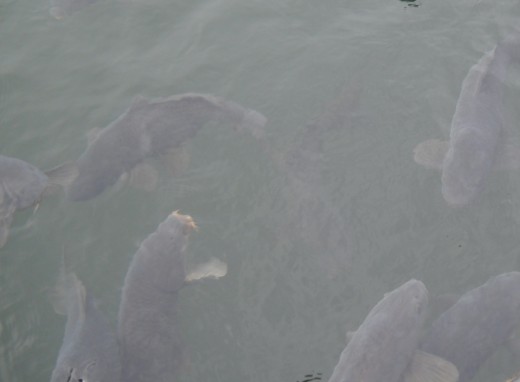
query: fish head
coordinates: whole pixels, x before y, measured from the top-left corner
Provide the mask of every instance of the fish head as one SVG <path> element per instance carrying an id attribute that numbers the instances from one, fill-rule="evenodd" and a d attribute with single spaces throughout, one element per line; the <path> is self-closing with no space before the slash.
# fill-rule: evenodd
<path id="1" fill-rule="evenodd" d="M 407 307 L 413 312 L 421 316 L 425 315 L 428 304 L 428 292 L 426 288 L 422 282 L 418 280 L 413 279 L 402 285 L 399 289 L 403 288 L 400 293 L 400 298 Z"/>
<path id="2" fill-rule="evenodd" d="M 391 292 L 387 293 L 384 298 L 380 303 L 378 310 L 395 311 L 395 317 L 399 317 L 403 322 L 409 320 L 415 321 L 418 317 L 420 322 L 425 318 L 428 304 L 428 291 L 422 282 L 418 280 L 412 279 Z"/>
<path id="3" fill-rule="evenodd" d="M 169 215 L 167 219 L 160 224 L 156 231 L 147 238 L 141 245 L 145 249 L 144 253 L 148 254 L 139 266 L 146 267 L 155 287 L 163 291 L 174 292 L 182 288 L 186 283 L 185 252 L 190 232 L 198 228 L 190 216 L 180 214 L 177 210 Z"/>

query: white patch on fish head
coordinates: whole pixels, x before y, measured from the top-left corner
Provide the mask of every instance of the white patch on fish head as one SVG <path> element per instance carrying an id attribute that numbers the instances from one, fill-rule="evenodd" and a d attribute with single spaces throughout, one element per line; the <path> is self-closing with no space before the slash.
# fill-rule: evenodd
<path id="1" fill-rule="evenodd" d="M 386 293 L 383 302 L 385 306 L 390 306 L 394 309 L 398 310 L 398 315 L 402 319 L 420 316 L 420 317 L 424 317 L 428 303 L 428 291 L 422 282 L 414 279 L 412 279 L 391 292 Z"/>

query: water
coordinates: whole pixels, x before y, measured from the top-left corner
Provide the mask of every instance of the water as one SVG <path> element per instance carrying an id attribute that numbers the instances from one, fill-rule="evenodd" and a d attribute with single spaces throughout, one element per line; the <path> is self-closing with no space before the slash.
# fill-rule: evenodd
<path id="1" fill-rule="evenodd" d="M 60 21 L 50 18 L 47 1 L 0 1 L 0 153 L 17 157 L 45 169 L 78 157 L 85 147 L 88 129 L 106 126 L 126 109 L 136 94 L 154 97 L 190 92 L 213 93 L 259 111 L 268 117 L 266 144 L 221 125 L 205 129 L 187 145 L 191 160 L 185 172 L 175 179 L 162 178 L 159 189 L 152 194 L 126 187 L 83 203 L 68 202 L 59 196 L 46 199 L 35 214 L 26 210 L 16 214 L 10 240 L 0 252 L 0 381 L 49 380 L 62 339 L 65 319 L 55 314 L 47 296 L 56 280 L 63 251 L 73 260 L 75 270 L 115 326 L 121 287 L 128 264 L 138 245 L 174 208 L 193 216 L 201 230 L 192 236 L 188 251 L 191 261 L 200 262 L 215 256 L 229 263 L 229 274 L 221 280 L 187 287 L 182 291 L 180 318 L 189 357 L 182 381 L 296 381 L 314 371 L 328 378 L 344 345 L 345 329 L 354 330 L 383 294 L 413 277 L 424 281 L 432 295 L 463 292 L 484 283 L 492 275 L 519 268 L 517 233 L 520 227 L 519 172 L 493 173 L 477 203 L 463 209 L 451 209 L 441 197 L 440 176 L 413 163 L 413 147 L 425 139 L 446 137 L 461 84 L 469 68 L 517 23 L 520 12 L 515 1 L 420 1 L 418 8 L 396 0 L 306 2 L 281 0 L 244 2 L 236 0 L 173 2 L 162 0 L 101 0 Z M 517 368 L 507 352 L 501 352 L 483 367 L 477 381 L 502 381 Z M 506 94 L 506 115 L 513 135 L 518 131 L 519 71 L 514 67 Z M 310 121 L 343 113 L 338 127 L 314 134 L 305 129 Z M 284 167 L 283 155 L 304 158 Z M 321 147 L 313 147 L 312 139 L 321 139 Z"/>

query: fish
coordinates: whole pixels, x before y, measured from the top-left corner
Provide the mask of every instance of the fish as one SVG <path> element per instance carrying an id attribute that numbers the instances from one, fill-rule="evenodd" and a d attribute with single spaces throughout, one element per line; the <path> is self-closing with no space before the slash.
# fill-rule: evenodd
<path id="1" fill-rule="evenodd" d="M 68 199 L 74 201 L 88 200 L 98 195 L 117 182 L 119 178 L 128 174 L 148 158 L 166 156 L 185 142 L 196 135 L 200 129 L 210 122 L 228 123 L 238 130 L 248 129 L 255 135 L 261 135 L 267 119 L 257 111 L 245 108 L 235 102 L 204 94 L 183 94 L 164 98 L 147 99 L 142 96 L 136 96 L 127 110 L 109 125 L 95 134 L 87 148 L 77 161 L 78 176 L 68 188 L 67 193 Z"/>
<path id="2" fill-rule="evenodd" d="M 419 346 L 420 350 L 436 355 L 453 363 L 459 371 L 459 382 L 465 382 L 470 381 L 478 370 L 480 365 L 502 344 L 508 340 L 520 322 L 520 272 L 509 272 L 493 277 L 481 286 L 465 293 L 456 303 L 433 322 L 429 331 Z"/>
<path id="3" fill-rule="evenodd" d="M 50 5 L 49 14 L 58 21 L 82 9 L 87 6 L 93 4 L 98 0 L 51 0 Z"/>
<path id="4" fill-rule="evenodd" d="M 517 59 L 516 52 L 520 47 L 516 38 L 510 37 L 499 43 L 482 57 L 469 71 L 463 82 L 452 121 L 449 141 L 431 139 L 417 145 L 414 150 L 414 161 L 428 168 L 441 170 L 442 196 L 450 206 L 464 206 L 473 201 L 481 191 L 492 169 L 512 169 L 520 167 L 520 150 L 517 145 L 509 144 L 504 136 L 503 98 L 507 71 L 512 60 Z"/>
<path id="5" fill-rule="evenodd" d="M 121 381 L 121 361 L 119 347 L 115 331 L 97 307 L 93 298 L 74 272 L 62 270 L 53 299 L 53 304 L 57 313 L 66 314 L 67 318 L 62 346 L 59 351 L 57 361 L 52 373 L 51 382 L 78 381 Z"/>
<path id="6" fill-rule="evenodd" d="M 443 381 L 456 381 L 457 374 L 455 368 L 449 363 L 439 358 L 417 350 L 420 338 L 421 331 L 426 315 L 428 303 L 428 291 L 421 281 L 412 279 L 385 295 L 385 296 L 370 312 L 356 332 L 352 334 L 328 382 L 381 382 L 394 382 L 422 380 Z M 431 378 L 427 380 L 426 373 Z"/>
<path id="7" fill-rule="evenodd" d="M 46 172 L 40 170 L 31 164 L 20 159 L 6 156 L 0 154 L 0 248 L 6 244 L 9 234 L 9 229 L 12 222 L 15 211 L 20 210 L 36 205 L 46 196 L 52 194 L 62 187 L 65 187 L 73 181 L 77 173 L 74 165 L 70 163 L 66 163 Z"/>
<path id="8" fill-rule="evenodd" d="M 328 278 L 332 279 L 342 274 L 351 266 L 353 248 L 348 221 L 340 212 L 340 208 L 334 203 L 323 177 L 327 154 L 324 149 L 324 142 L 335 132 L 344 130 L 352 126 L 352 118 L 358 104 L 361 85 L 349 81 L 321 113 L 316 115 L 301 128 L 299 133 L 290 146 L 281 151 L 274 145 L 265 145 L 265 150 L 277 168 L 284 177 L 285 184 L 283 190 L 287 211 L 278 232 L 282 233 L 280 241 L 284 242 L 289 238 L 292 243 L 301 243 L 304 248 L 318 254 L 312 258 L 319 260 L 317 266 L 324 270 Z"/>
<path id="9" fill-rule="evenodd" d="M 189 234 L 197 227 L 190 216 L 181 214 L 175 211 L 160 224 L 155 232 L 149 235 L 141 244 L 132 260 L 125 278 L 118 317 L 118 337 L 122 354 L 123 374 L 123 381 L 129 382 L 160 381 L 173 381 L 182 365 L 184 354 L 179 325 L 177 321 L 177 304 L 179 292 L 184 285 L 205 278 L 219 278 L 227 274 L 227 264 L 217 260 L 211 260 L 209 264 L 196 267 L 193 274 L 188 274 L 185 253 Z"/>

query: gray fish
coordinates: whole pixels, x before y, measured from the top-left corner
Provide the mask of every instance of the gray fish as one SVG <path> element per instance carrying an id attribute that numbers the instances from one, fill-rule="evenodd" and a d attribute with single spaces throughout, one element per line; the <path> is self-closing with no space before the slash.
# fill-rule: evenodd
<path id="1" fill-rule="evenodd" d="M 509 272 L 492 278 L 483 285 L 466 293 L 449 309 L 433 322 L 430 332 L 421 342 L 420 349 L 443 358 L 451 362 L 458 368 L 460 376 L 459 382 L 470 381 L 477 371 L 480 365 L 496 350 L 498 346 L 506 342 L 520 322 L 520 272 Z"/>
<path id="2" fill-rule="evenodd" d="M 176 315 L 178 295 L 179 290 L 188 282 L 203 278 L 219 278 L 226 274 L 228 266 L 216 260 L 201 266 L 191 274 L 187 274 L 185 262 L 185 251 L 189 234 L 196 226 L 191 217 L 174 212 L 150 235 L 142 242 L 131 263 L 124 282 L 118 320 L 118 335 L 122 354 L 123 372 L 123 382 L 143 382 L 147 381 L 164 382 L 174 380 L 183 360 L 183 347 Z"/>
<path id="3" fill-rule="evenodd" d="M 56 312 L 67 315 L 67 319 L 63 341 L 58 357 L 56 365 L 52 373 L 51 382 L 80 381 L 117 382 L 121 380 L 121 365 L 118 342 L 115 333 L 96 306 L 92 298 L 87 292 L 84 286 L 74 273 L 63 271 L 58 284 L 54 304 Z"/>
<path id="4" fill-rule="evenodd" d="M 96 0 L 51 0 L 50 5 L 49 14 L 56 19 L 60 20 L 69 15 L 80 10 L 85 7 L 96 2 Z"/>
<path id="5" fill-rule="evenodd" d="M 130 172 L 147 158 L 167 155 L 170 150 L 180 147 L 187 140 L 195 136 L 202 127 L 212 121 L 229 124 L 238 129 L 243 128 L 249 129 L 255 134 L 260 134 L 266 122 L 265 117 L 257 112 L 243 107 L 233 102 L 209 95 L 197 94 L 183 94 L 166 98 L 159 98 L 148 100 L 142 97 L 136 97 L 129 108 L 118 118 L 98 134 L 77 161 L 79 174 L 68 190 L 68 199 L 76 201 L 87 200 L 93 198 L 115 183 L 123 175 Z"/>
<path id="6" fill-rule="evenodd" d="M 505 40 L 483 56 L 469 71 L 463 83 L 452 121 L 449 142 L 432 139 L 419 144 L 414 150 L 414 158 L 416 162 L 430 168 L 442 169 L 442 193 L 444 198 L 451 206 L 464 206 L 474 200 L 482 188 L 484 182 L 492 168 L 518 168 L 520 164 L 520 150 L 513 145 L 504 144 L 502 137 L 503 123 L 503 97 L 507 69 L 512 59 L 516 57 L 520 44 L 512 38 Z"/>
<path id="7" fill-rule="evenodd" d="M 329 382 L 399 382 L 412 358 L 418 344 L 420 332 L 425 318 L 428 301 L 428 293 L 423 283 L 413 279 L 388 294 L 372 309 L 364 321 L 355 333 L 343 351 L 330 379 Z"/>
<path id="8" fill-rule="evenodd" d="M 59 186 L 65 186 L 71 182 L 77 174 L 74 166 L 69 164 L 62 165 L 45 173 L 34 166 L 26 162 L 19 159 L 0 155 L 0 248 L 6 243 L 14 212 L 18 210 L 24 209 L 38 204 L 43 197 L 57 190 Z"/>

